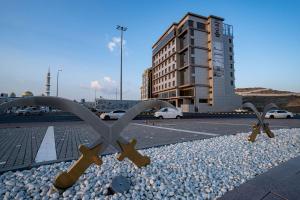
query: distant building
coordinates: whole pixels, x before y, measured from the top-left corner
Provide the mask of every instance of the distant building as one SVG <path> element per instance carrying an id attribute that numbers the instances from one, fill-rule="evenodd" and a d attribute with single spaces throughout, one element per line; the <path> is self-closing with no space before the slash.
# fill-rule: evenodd
<path id="1" fill-rule="evenodd" d="M 7 98 L 8 97 L 8 93 L 0 93 L 0 97 L 3 98 Z"/>
<path id="2" fill-rule="evenodd" d="M 25 91 L 24 94 L 23 92 L 21 96 L 24 97 L 29 97 L 34 96 L 32 92 L 30 91 Z"/>
<path id="3" fill-rule="evenodd" d="M 146 100 L 151 98 L 152 88 L 152 73 L 151 68 L 145 70 L 142 76 L 142 80 L 141 95 L 141 100 Z"/>
<path id="4" fill-rule="evenodd" d="M 151 71 L 151 93 L 149 98 L 154 98 L 168 101 L 177 107 L 181 107 L 184 112 L 230 111 L 241 106 L 241 97 L 235 94 L 234 58 L 233 45 L 233 29 L 231 25 L 223 23 L 224 19 L 216 16 L 210 16 L 206 17 L 192 13 L 188 13 L 177 23 L 173 23 L 152 47 L 152 66 L 149 70 Z M 146 86 L 149 82 L 144 82 L 144 72 L 143 77 L 143 84 L 141 89 L 146 90 Z M 145 91 L 144 91 L 140 93 L 145 94 Z"/>
<path id="5" fill-rule="evenodd" d="M 50 85 L 51 87 L 50 81 L 51 77 L 50 72 L 50 68 L 49 66 L 48 71 L 46 78 L 46 93 L 45 91 L 46 95 L 46 96 L 50 96 Z"/>

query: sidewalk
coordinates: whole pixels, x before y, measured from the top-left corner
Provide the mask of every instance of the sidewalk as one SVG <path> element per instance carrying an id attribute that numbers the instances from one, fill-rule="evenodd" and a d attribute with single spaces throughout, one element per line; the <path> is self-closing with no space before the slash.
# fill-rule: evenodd
<path id="1" fill-rule="evenodd" d="M 251 180 L 241 185 L 237 188 L 227 193 L 219 199 L 224 200 L 242 199 L 245 200 L 269 200 L 273 199 L 278 200 L 288 199 L 289 200 L 300 199 L 300 155 L 276 167 L 271 169 L 267 172 L 263 174 L 258 176 Z"/>

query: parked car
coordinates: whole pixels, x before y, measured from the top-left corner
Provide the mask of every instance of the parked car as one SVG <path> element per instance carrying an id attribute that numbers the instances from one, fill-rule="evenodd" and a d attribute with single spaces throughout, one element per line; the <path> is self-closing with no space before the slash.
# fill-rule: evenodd
<path id="1" fill-rule="evenodd" d="M 234 111 L 240 113 L 244 112 L 248 112 L 248 110 L 241 108 L 237 108 L 239 109 L 235 109 Z"/>
<path id="2" fill-rule="evenodd" d="M 126 112 L 122 110 L 114 110 L 116 111 L 112 111 L 107 113 L 102 113 L 100 116 L 101 119 L 107 120 L 114 119 L 118 119 L 123 116 Z"/>
<path id="3" fill-rule="evenodd" d="M 22 109 L 18 109 L 16 112 L 17 115 L 33 115 L 37 114 L 40 115 L 44 112 L 42 110 L 36 107 L 27 107 L 29 108 Z"/>
<path id="4" fill-rule="evenodd" d="M 274 118 L 292 118 L 294 117 L 293 113 L 290 112 L 285 110 L 272 110 L 268 112 L 267 112 L 265 116 L 265 118 L 269 118 L 273 119 Z"/>
<path id="5" fill-rule="evenodd" d="M 163 108 L 158 111 L 154 113 L 154 115 L 155 117 L 160 119 L 169 118 L 174 118 L 172 119 L 178 118 L 176 119 L 182 118 L 183 114 L 180 110 L 172 108 Z"/>

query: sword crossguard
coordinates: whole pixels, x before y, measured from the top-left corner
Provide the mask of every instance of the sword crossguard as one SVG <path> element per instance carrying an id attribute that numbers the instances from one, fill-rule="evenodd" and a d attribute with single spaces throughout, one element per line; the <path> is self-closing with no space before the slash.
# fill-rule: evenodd
<path id="1" fill-rule="evenodd" d="M 266 134 L 267 134 L 269 138 L 274 138 L 275 137 L 274 133 L 270 130 L 269 125 L 268 123 L 264 123 L 263 125 L 263 129 Z"/>
<path id="2" fill-rule="evenodd" d="M 124 160 L 125 158 L 126 157 L 134 163 L 139 168 L 147 165 L 150 164 L 150 159 L 148 156 L 144 156 L 139 153 L 135 148 L 136 143 L 137 143 L 136 139 L 132 139 L 128 144 L 123 144 L 119 142 L 118 143 L 122 150 L 122 152 L 118 154 L 117 159 L 120 161 Z"/>
<path id="3" fill-rule="evenodd" d="M 56 176 L 55 180 L 54 185 L 57 189 L 61 189 L 64 190 L 70 187 L 74 184 L 90 165 L 94 163 L 95 164 L 100 165 L 102 164 L 102 160 L 98 156 L 100 152 L 101 148 L 101 144 L 98 144 L 98 145 L 91 149 L 87 148 L 86 146 L 82 145 L 79 146 L 79 150 L 82 154 L 78 160 L 69 168 L 67 172 L 62 172 Z"/>
<path id="4" fill-rule="evenodd" d="M 252 132 L 250 136 L 248 136 L 248 141 L 254 142 L 258 134 L 260 134 L 260 130 L 261 126 L 260 124 L 254 124 L 252 127 Z"/>

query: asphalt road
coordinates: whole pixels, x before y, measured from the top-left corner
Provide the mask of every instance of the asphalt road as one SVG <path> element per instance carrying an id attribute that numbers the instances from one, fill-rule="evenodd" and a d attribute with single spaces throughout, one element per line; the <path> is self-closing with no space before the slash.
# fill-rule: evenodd
<path id="1" fill-rule="evenodd" d="M 55 162 L 53 160 L 39 163 L 36 163 L 35 159 L 47 132 L 48 127 L 53 125 L 54 129 L 53 134 L 54 138 L 56 157 L 56 161 L 64 161 L 78 158 L 80 154 L 78 151 L 78 145 L 83 144 L 88 144 L 92 142 L 97 138 L 97 134 L 93 132 L 92 128 L 80 121 L 68 122 L 46 122 L 14 123 L 0 123 L 0 172 L 24 168 L 28 168 L 42 164 Z M 121 134 L 128 139 L 136 138 L 138 142 L 136 147 L 139 149 L 170 144 L 175 143 L 221 136 L 234 134 L 242 132 L 250 132 L 252 124 L 257 120 L 253 118 L 203 118 L 199 119 L 187 119 L 153 120 L 133 120 Z M 272 130 L 286 128 L 300 128 L 300 119 L 274 119 L 268 121 Z M 109 148 L 101 154 L 115 153 L 115 149 Z M 111 124 L 116 121 L 106 121 Z"/>

